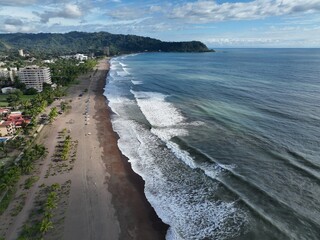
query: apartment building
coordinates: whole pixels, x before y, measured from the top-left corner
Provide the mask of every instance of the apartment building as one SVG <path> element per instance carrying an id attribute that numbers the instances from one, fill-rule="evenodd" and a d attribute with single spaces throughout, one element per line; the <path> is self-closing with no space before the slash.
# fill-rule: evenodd
<path id="1" fill-rule="evenodd" d="M 40 92 L 43 90 L 43 83 L 46 83 L 51 84 L 51 78 L 50 69 L 46 67 L 40 67 L 33 65 L 35 66 L 28 66 L 24 68 L 21 68 L 18 73 L 19 78 L 22 83 L 25 83 L 27 88 L 33 88 Z"/>

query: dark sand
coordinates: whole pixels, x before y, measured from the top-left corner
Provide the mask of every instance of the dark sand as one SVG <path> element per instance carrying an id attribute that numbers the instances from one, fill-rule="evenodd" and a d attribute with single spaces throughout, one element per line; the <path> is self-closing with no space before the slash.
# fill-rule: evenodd
<path id="1" fill-rule="evenodd" d="M 149 240 L 165 239 L 165 237 L 168 226 L 159 219 L 154 210 L 144 195 L 144 180 L 132 170 L 127 158 L 122 155 L 117 145 L 118 135 L 113 131 L 110 116 L 113 114 L 107 104 L 107 100 L 103 94 L 106 83 L 106 78 L 108 71 L 106 71 L 104 77 L 100 77 L 95 86 L 95 96 L 94 100 L 95 104 L 95 113 L 94 118 L 97 122 L 98 139 L 103 150 L 103 159 L 105 163 L 107 172 L 111 175 L 106 180 L 108 186 L 108 190 L 112 195 L 112 200 L 120 226 L 120 239 L 126 240 L 131 239 L 144 240 L 151 239 Z"/>

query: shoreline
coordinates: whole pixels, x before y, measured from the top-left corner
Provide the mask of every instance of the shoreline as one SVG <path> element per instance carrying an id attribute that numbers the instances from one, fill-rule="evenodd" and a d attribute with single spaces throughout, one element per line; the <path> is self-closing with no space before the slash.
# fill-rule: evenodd
<path id="1" fill-rule="evenodd" d="M 59 108 L 61 101 L 69 102 L 70 109 L 58 116 L 52 123 L 45 126 L 39 134 L 34 143 L 45 145 L 47 152 L 46 156 L 36 161 L 32 172 L 20 178 L 17 184 L 18 189 L 8 207 L 0 217 L 1 222 L 0 229 L 0 239 L 3 235 L 8 240 L 16 240 L 23 231 L 31 240 L 39 234 L 38 229 L 28 233 L 23 229 L 41 220 L 42 216 L 38 211 L 38 200 L 42 187 L 57 184 L 61 186 L 66 186 L 64 194 L 59 194 L 59 202 L 53 213 L 52 223 L 53 228 L 45 234 L 45 238 L 66 240 L 73 239 L 100 240 L 160 240 L 165 239 L 168 226 L 161 221 L 144 195 L 144 180 L 132 170 L 127 158 L 120 151 L 117 144 L 119 137 L 112 129 L 111 118 L 112 112 L 107 103 L 107 98 L 103 95 L 107 80 L 107 75 L 109 71 L 109 62 L 107 58 L 101 59 L 93 70 L 79 77 L 79 84 L 73 85 L 68 89 L 68 95 L 62 99 L 56 101 L 46 109 L 47 114 L 53 106 Z M 67 132 L 71 140 L 70 155 L 68 161 L 61 162 L 57 157 L 57 151 Z M 26 178 L 36 177 L 38 178 L 29 189 L 24 189 Z M 19 211 L 16 210 L 19 205 Z"/>
<path id="2" fill-rule="evenodd" d="M 111 117 L 113 113 L 108 104 L 108 100 L 104 93 L 104 88 L 106 87 L 109 68 L 105 72 L 104 77 L 99 78 L 96 87 L 95 100 L 96 116 L 92 116 L 97 120 L 98 139 L 103 150 L 103 159 L 107 172 L 111 175 L 108 179 L 108 190 L 112 195 L 112 203 L 115 209 L 115 213 L 118 219 L 120 227 L 120 235 L 119 239 L 127 240 L 128 239 L 165 239 L 166 234 L 169 226 L 164 223 L 157 215 L 154 209 L 148 201 L 144 193 L 144 180 L 132 170 L 131 165 L 127 158 L 121 152 L 118 147 L 117 142 L 119 138 L 118 134 L 112 129 Z M 107 156 L 112 156 L 109 162 Z M 110 67 L 110 61 L 108 60 L 108 64 Z"/>

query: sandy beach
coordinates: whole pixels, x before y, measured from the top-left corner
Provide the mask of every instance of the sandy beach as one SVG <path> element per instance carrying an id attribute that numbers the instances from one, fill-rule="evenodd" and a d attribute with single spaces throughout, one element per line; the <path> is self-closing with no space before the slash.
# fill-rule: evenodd
<path id="1" fill-rule="evenodd" d="M 116 215 L 120 224 L 120 235 L 119 239 L 165 239 L 165 236 L 168 226 L 163 223 L 157 216 L 149 202 L 146 199 L 144 195 L 144 182 L 140 176 L 133 172 L 127 158 L 123 156 L 118 148 L 117 143 L 118 135 L 113 131 L 110 119 L 110 114 L 112 114 L 106 103 L 106 99 L 103 95 L 103 89 L 105 85 L 106 79 L 105 77 L 100 77 L 96 84 L 95 105 L 95 113 L 94 118 L 97 122 L 96 124 L 100 146 L 103 146 L 103 160 L 106 166 L 106 170 L 110 177 L 108 183 L 108 189 L 112 195 L 112 203 L 116 210 Z"/>
<path id="2" fill-rule="evenodd" d="M 153 209 L 145 198 L 143 191 L 144 183 L 142 179 L 132 171 L 130 165 L 118 149 L 117 142 L 117 135 L 113 131 L 110 119 L 110 111 L 107 105 L 106 99 L 103 95 L 109 65 L 106 60 L 101 60 L 96 71 L 91 77 L 91 83 L 87 87 L 88 79 L 82 79 L 80 84 L 71 89 L 70 96 L 73 100 L 72 105 L 72 111 L 67 120 L 75 120 L 70 126 L 71 137 L 79 140 L 77 159 L 72 175 L 72 180 L 69 205 L 66 216 L 63 239 L 142 239 L 164 239 L 167 228 L 156 215 Z M 90 118 L 86 126 L 83 113 L 87 110 Z M 88 92 L 81 97 L 77 95 L 87 88 Z"/>
<path id="3" fill-rule="evenodd" d="M 107 100 L 103 95 L 107 74 L 109 70 L 109 64 L 107 59 L 102 59 L 94 71 L 80 77 L 80 83 L 69 88 L 68 96 L 55 102 L 53 106 L 58 106 L 61 101 L 67 101 L 72 109 L 61 115 L 50 125 L 45 126 L 37 139 L 37 143 L 42 143 L 47 147 L 48 153 L 46 157 L 39 165 L 38 175 L 39 179 L 25 195 L 25 204 L 22 210 L 16 217 L 11 219 L 5 232 L 6 239 L 12 240 L 17 238 L 22 229 L 24 224 L 30 217 L 35 208 L 35 202 L 38 197 L 41 186 L 56 183 L 67 186 L 67 192 L 60 201 L 62 205 L 58 207 L 58 212 L 54 217 L 58 223 L 54 223 L 55 229 L 48 232 L 44 239 L 81 239 L 128 240 L 132 239 L 141 240 L 149 240 L 165 239 L 167 227 L 157 216 L 153 209 L 144 196 L 144 183 L 141 177 L 133 172 L 127 160 L 121 153 L 117 145 L 118 135 L 113 131 L 110 119 L 111 112 L 107 105 Z M 62 166 L 53 161 L 57 145 L 61 139 L 61 133 L 65 128 L 72 141 L 74 161 L 70 161 Z M 10 219 L 10 208 L 3 214 L 2 219 Z"/>

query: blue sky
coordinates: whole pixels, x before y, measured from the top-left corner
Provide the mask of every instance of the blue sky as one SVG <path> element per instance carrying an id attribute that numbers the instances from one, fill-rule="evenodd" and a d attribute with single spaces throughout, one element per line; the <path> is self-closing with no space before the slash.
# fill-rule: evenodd
<path id="1" fill-rule="evenodd" d="M 141 0 L 135 1 L 129 0 L 0 0 L 0 32 L 4 33 L 19 32 L 37 33 L 42 32 L 56 32 L 85 31 L 89 32 L 106 31 L 113 33 L 132 34 L 152 37 L 168 41 L 199 40 L 214 48 L 223 47 L 320 47 L 320 0 L 218 0 L 214 1 L 204 0 L 173 0 L 169 1 Z"/>

